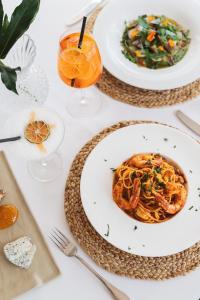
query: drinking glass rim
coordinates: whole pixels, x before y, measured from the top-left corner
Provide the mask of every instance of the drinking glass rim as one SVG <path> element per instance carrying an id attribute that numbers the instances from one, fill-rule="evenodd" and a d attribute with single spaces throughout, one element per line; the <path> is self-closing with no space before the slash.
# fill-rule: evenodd
<path id="1" fill-rule="evenodd" d="M 80 34 L 80 32 L 70 32 L 68 33 L 66 32 L 62 34 L 59 40 L 59 56 L 62 51 L 61 50 L 60 43 L 64 38 L 65 37 L 66 37 L 73 34 Z M 85 35 L 86 36 L 90 37 L 93 40 L 94 44 L 91 48 L 90 51 L 87 52 L 87 54 L 88 54 L 93 51 L 93 50 L 95 47 L 95 45 L 99 52 L 99 50 L 95 40 L 93 36 L 90 32 L 85 32 L 83 37 L 83 39 Z M 62 50 L 64 51 L 66 49 L 68 49 L 66 48 L 64 49 Z M 78 47 L 73 47 L 76 48 Z"/>

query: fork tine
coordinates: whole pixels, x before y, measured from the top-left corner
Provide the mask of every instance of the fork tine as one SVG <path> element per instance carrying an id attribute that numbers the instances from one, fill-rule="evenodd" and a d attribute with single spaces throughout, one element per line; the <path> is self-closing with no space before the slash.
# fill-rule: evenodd
<path id="1" fill-rule="evenodd" d="M 54 234 L 56 233 L 53 234 L 52 232 L 51 235 L 52 236 L 54 240 L 56 240 L 59 245 L 60 245 L 63 249 L 65 245 L 66 247 L 66 244 L 62 242 L 59 238 L 60 237 Z"/>
<path id="2" fill-rule="evenodd" d="M 70 243 L 66 242 L 67 241 L 63 239 L 61 235 L 60 237 L 59 231 L 58 233 L 55 229 L 52 229 L 52 230 L 54 233 L 64 244 L 66 246 Z"/>
<path id="3" fill-rule="evenodd" d="M 63 248 L 61 246 L 60 247 L 58 243 L 56 243 L 56 242 L 50 235 L 48 236 L 51 241 L 63 252 Z"/>
<path id="4" fill-rule="evenodd" d="M 57 232 L 61 234 L 60 235 L 64 238 L 67 243 L 70 243 L 69 239 L 61 232 L 58 228 L 54 227 Z"/>

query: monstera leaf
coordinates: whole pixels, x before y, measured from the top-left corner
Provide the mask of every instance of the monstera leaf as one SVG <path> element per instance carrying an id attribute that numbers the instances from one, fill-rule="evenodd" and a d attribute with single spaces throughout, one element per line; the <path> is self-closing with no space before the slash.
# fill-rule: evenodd
<path id="1" fill-rule="evenodd" d="M 9 21 L 7 14 L 5 14 L 3 9 L 2 0 L 0 0 L 0 59 L 4 59 L 10 50 L 19 38 L 26 32 L 30 25 L 33 21 L 39 9 L 40 0 L 22 0 L 21 4 L 16 7 Z M 0 62 L 0 69 L 1 77 L 2 81 L 8 89 L 13 91 L 17 94 L 16 85 L 17 76 L 16 71 L 20 69 L 18 68 L 13 69 Z"/>

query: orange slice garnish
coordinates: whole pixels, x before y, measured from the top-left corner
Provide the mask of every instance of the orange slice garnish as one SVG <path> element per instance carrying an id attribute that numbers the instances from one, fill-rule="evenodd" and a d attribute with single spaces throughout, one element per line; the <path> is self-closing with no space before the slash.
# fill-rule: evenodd
<path id="1" fill-rule="evenodd" d="M 78 78 L 82 78 L 87 74 L 90 69 L 90 64 L 87 58 L 87 57 L 82 50 L 83 49 L 75 48 L 71 48 L 63 50 L 60 56 L 60 60 L 59 67 L 61 72 L 63 72 L 67 78 L 71 79 Z"/>
<path id="2" fill-rule="evenodd" d="M 36 144 L 40 144 L 44 142 L 49 137 L 50 133 L 50 126 L 46 123 L 43 121 L 33 121 L 26 126 L 24 133 L 26 139 L 30 142 Z"/>
<path id="3" fill-rule="evenodd" d="M 18 209 L 13 205 L 10 204 L 0 205 L 0 229 L 4 229 L 12 225 L 17 221 L 18 215 Z"/>
<path id="4" fill-rule="evenodd" d="M 78 47 L 78 43 L 80 35 L 81 34 L 75 33 L 73 34 L 71 34 L 63 38 L 60 42 L 60 46 L 62 50 L 67 49 L 74 47 Z"/>
<path id="5" fill-rule="evenodd" d="M 80 36 L 80 33 L 73 33 L 63 38 L 60 42 L 60 46 L 62 50 L 72 48 L 78 48 L 78 44 Z M 85 34 L 84 35 L 82 44 L 81 49 L 84 53 L 88 53 L 94 45 L 94 41 L 92 37 L 88 34 L 87 33 Z"/>

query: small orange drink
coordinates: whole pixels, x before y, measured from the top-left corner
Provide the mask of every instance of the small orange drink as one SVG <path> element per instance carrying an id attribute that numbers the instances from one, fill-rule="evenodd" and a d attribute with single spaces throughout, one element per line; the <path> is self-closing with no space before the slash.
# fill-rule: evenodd
<path id="1" fill-rule="evenodd" d="M 90 86 L 96 83 L 99 79 L 102 73 L 102 64 L 101 59 L 98 48 L 95 41 L 90 34 L 84 34 L 82 43 L 81 48 L 78 48 L 78 44 L 80 36 L 80 33 L 71 33 L 60 40 L 60 47 L 58 61 L 58 71 L 61 78 L 67 85 L 78 88 L 85 88 Z"/>

